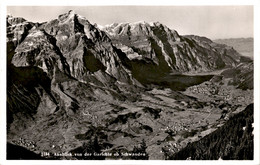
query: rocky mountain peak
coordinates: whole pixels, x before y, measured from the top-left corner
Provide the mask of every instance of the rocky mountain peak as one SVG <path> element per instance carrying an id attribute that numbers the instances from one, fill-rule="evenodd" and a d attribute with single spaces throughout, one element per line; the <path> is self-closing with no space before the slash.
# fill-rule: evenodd
<path id="1" fill-rule="evenodd" d="M 69 10 L 68 13 L 74 15 L 76 14 L 74 10 Z"/>
<path id="2" fill-rule="evenodd" d="M 76 18 L 76 13 L 72 10 L 71 10 L 66 13 L 62 14 L 58 16 L 58 18 L 61 22 L 65 21 L 64 22 L 71 19 L 73 20 L 75 16 Z"/>
<path id="3" fill-rule="evenodd" d="M 28 20 L 23 19 L 25 18 L 19 17 L 14 17 L 10 15 L 7 15 L 7 19 L 6 17 L 7 23 L 9 23 L 11 25 L 20 24 L 25 22 Z"/>
<path id="4" fill-rule="evenodd" d="M 74 11 L 70 11 L 61 15 L 57 18 L 45 23 L 38 27 L 34 27 L 26 32 L 29 33 L 25 35 L 22 43 L 18 44 L 16 51 L 12 59 L 12 63 L 17 67 L 24 66 L 36 66 L 40 68 L 52 78 L 54 76 L 54 68 L 59 69 L 60 72 L 84 82 L 89 81 L 94 81 L 94 78 L 89 79 L 91 74 L 95 72 L 102 73 L 91 77 L 104 81 L 103 86 L 107 82 L 101 77 L 104 76 L 114 78 L 120 81 L 131 81 L 127 69 L 122 64 L 121 59 L 124 55 L 118 51 L 112 44 L 106 33 L 102 31 L 92 24 L 85 18 L 76 14 Z"/>
<path id="5" fill-rule="evenodd" d="M 58 36 L 58 38 L 65 39 L 69 38 L 75 34 L 75 35 L 80 36 L 84 36 L 93 41 L 94 42 L 101 40 L 104 41 L 109 41 L 109 39 L 104 32 L 103 32 L 94 25 L 92 24 L 84 17 L 75 13 L 74 11 L 70 10 L 69 12 L 59 15 L 57 19 L 52 20 L 43 25 L 46 32 L 52 35 Z"/>
<path id="6" fill-rule="evenodd" d="M 19 17 L 15 17 L 8 15 L 7 16 L 6 20 L 7 22 L 7 41 L 9 41 L 13 42 L 15 46 L 16 46 L 23 41 L 28 34 L 30 29 L 35 26 L 35 24 L 31 22 L 29 22 L 23 18 Z"/>
<path id="7" fill-rule="evenodd" d="M 103 30 L 108 33 L 107 34 L 113 38 L 117 38 L 120 36 L 134 36 L 138 35 L 139 36 L 143 36 L 147 38 L 151 36 L 153 36 L 158 35 L 154 33 L 166 34 L 166 36 L 164 37 L 170 38 L 175 41 L 179 41 L 181 40 L 179 35 L 177 32 L 177 31 L 169 29 L 168 27 L 157 21 L 158 22 L 149 22 L 149 23 L 145 21 L 137 21 L 139 22 L 127 23 L 129 22 L 123 23 L 112 23 L 114 24 L 104 26 L 104 27 L 100 29 Z"/>

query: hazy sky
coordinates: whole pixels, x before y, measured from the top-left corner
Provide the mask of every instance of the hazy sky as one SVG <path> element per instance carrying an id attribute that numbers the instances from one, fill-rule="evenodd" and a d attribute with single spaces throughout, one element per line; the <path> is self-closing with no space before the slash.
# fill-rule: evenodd
<path id="1" fill-rule="evenodd" d="M 24 6 L 9 6 L 7 9 L 7 13 L 12 15 L 22 17 L 30 21 L 37 22 L 42 22 L 57 18 L 61 14 L 68 12 L 70 10 L 74 10 L 76 13 L 85 17 L 92 23 L 96 23 L 102 25 L 111 24 L 115 22 L 119 23 L 122 22 L 134 22 L 143 20 L 147 22 L 158 21 L 164 24 L 170 28 L 178 31 L 178 33 L 182 35 L 187 34 L 193 34 L 207 37 L 213 39 L 224 38 L 253 37 L 253 6 L 88 6 L 84 7 L 70 6 L 37 6 L 39 7 L 33 6 L 28 7 Z"/>

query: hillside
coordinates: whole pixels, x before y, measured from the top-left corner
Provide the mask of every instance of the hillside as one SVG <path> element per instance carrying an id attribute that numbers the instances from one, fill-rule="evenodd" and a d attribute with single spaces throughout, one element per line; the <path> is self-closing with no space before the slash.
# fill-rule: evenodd
<path id="1" fill-rule="evenodd" d="M 165 153 L 168 159 L 181 160 L 187 160 L 185 159 L 194 160 L 219 160 L 217 159 L 226 160 L 253 160 L 253 151 L 254 145 L 253 138 L 254 140 L 253 127 L 254 122 L 253 115 L 253 104 L 250 104 L 245 110 L 233 116 L 221 127 L 217 130 L 201 139 L 200 141 L 194 142 L 189 144 L 183 149 L 177 153 L 169 156 L 169 153 Z"/>

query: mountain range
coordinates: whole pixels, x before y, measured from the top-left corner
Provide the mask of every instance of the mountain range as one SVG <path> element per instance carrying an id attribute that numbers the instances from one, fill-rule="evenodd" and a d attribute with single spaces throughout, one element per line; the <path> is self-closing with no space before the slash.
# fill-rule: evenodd
<path id="1" fill-rule="evenodd" d="M 246 56 L 252 58 L 253 58 L 254 52 L 254 39 L 252 38 L 231 38 L 227 39 L 218 39 L 213 41 L 220 44 L 224 44 L 232 47 L 238 51 L 241 55 Z"/>
<path id="2" fill-rule="evenodd" d="M 183 131 L 174 133 L 165 132 L 160 130 L 174 122 L 174 116 L 182 116 L 180 111 L 189 111 L 194 115 L 191 110 L 203 111 L 212 104 L 216 107 L 223 103 L 215 98 L 208 103 L 204 100 L 186 93 L 192 86 L 200 86 L 208 82 L 210 82 L 225 90 L 231 90 L 239 96 L 252 91 L 253 87 L 253 61 L 249 58 L 242 56 L 232 47 L 214 42 L 207 38 L 193 35 L 181 36 L 177 32 L 158 22 L 147 23 L 143 21 L 134 23 L 116 23 L 102 27 L 91 23 L 84 17 L 77 14 L 73 11 L 69 11 L 48 22 L 38 23 L 29 22 L 22 18 L 7 17 L 7 142 L 22 146 L 38 154 L 44 152 L 53 153 L 63 153 L 73 151 L 78 147 L 82 147 L 93 138 L 97 137 L 103 151 L 116 152 L 131 152 L 143 139 L 147 144 L 147 151 L 151 159 L 163 159 L 163 154 L 154 151 L 159 149 L 169 141 L 173 141 L 175 134 L 183 135 Z M 252 102 L 250 93 L 247 98 L 240 104 L 240 108 L 244 108 Z M 212 126 L 218 122 L 220 110 L 211 121 Z M 62 156 L 58 158 L 52 155 L 47 156 L 58 159 L 75 159 Z M 235 95 L 229 103 L 234 105 Z M 186 144 L 185 139 L 179 140 Z M 234 113 L 230 110 L 227 114 Z"/>

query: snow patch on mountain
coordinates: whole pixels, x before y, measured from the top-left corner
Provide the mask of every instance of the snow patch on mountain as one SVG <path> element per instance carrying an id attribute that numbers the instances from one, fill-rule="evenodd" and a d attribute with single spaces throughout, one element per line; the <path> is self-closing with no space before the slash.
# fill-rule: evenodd
<path id="1" fill-rule="evenodd" d="M 31 33 L 27 36 L 30 37 L 37 37 L 45 35 L 42 33 L 44 32 L 39 31 L 36 31 Z"/>

